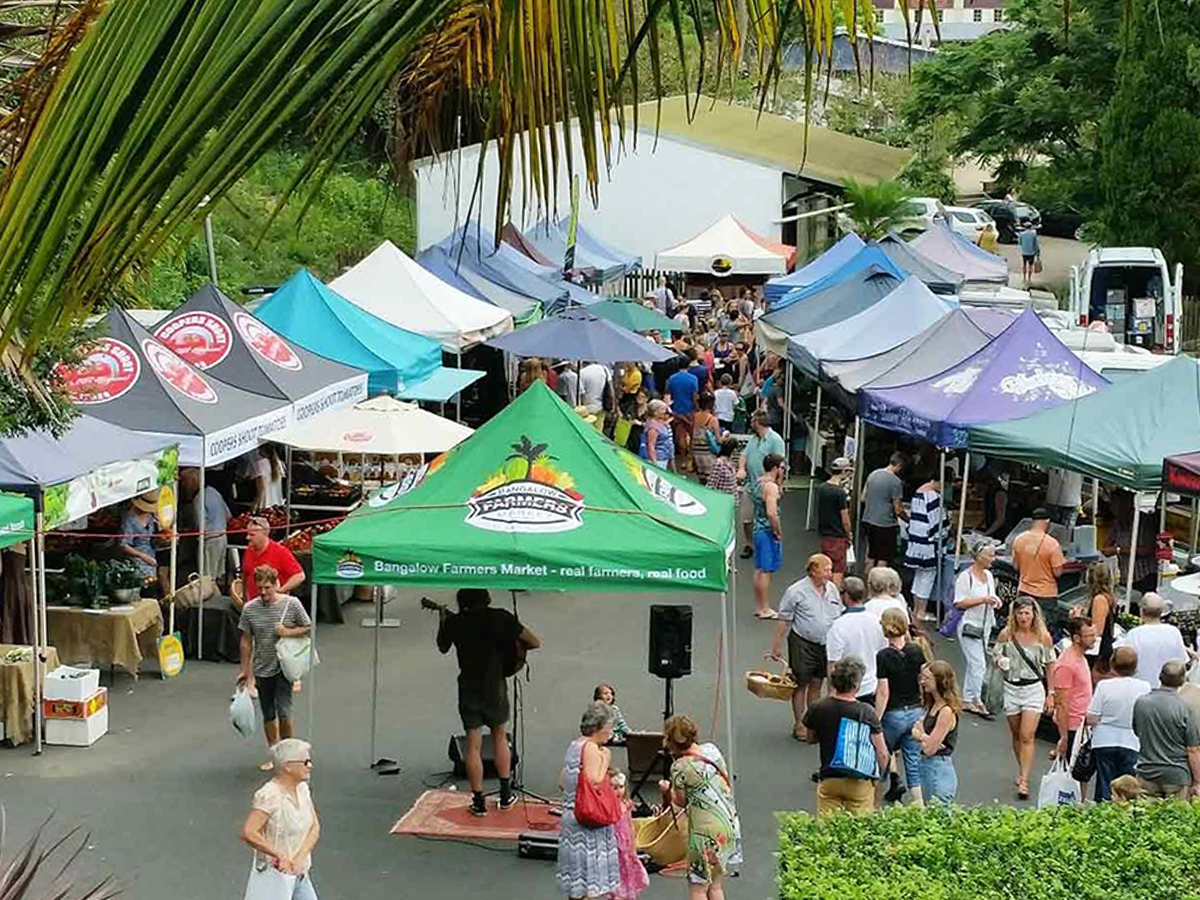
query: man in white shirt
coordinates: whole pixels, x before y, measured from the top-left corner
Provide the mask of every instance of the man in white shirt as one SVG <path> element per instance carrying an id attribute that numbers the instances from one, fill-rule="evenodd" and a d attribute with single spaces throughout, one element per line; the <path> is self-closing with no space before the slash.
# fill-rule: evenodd
<path id="1" fill-rule="evenodd" d="M 593 414 L 598 413 L 602 410 L 604 394 L 608 387 L 610 377 L 608 369 L 602 363 L 592 362 L 582 368 L 579 377 L 580 397 L 579 404 L 586 408 L 587 412 Z"/>
<path id="2" fill-rule="evenodd" d="M 1161 618 L 1165 610 L 1165 602 L 1159 594 L 1151 592 L 1144 595 L 1141 602 L 1140 613 L 1142 624 L 1132 629 L 1118 642 L 1118 646 L 1129 646 L 1137 651 L 1138 662 L 1135 676 L 1156 689 L 1160 686 L 1160 671 L 1166 662 L 1176 660 L 1186 664 L 1193 655 L 1188 649 L 1177 627 L 1161 622 Z"/>
<path id="3" fill-rule="evenodd" d="M 557 391 L 560 397 L 571 406 L 575 406 L 579 399 L 579 375 L 571 363 L 563 363 L 558 375 L 558 384 Z"/>
<path id="4" fill-rule="evenodd" d="M 1132 647 L 1122 646 L 1114 649 L 1111 661 L 1112 677 L 1100 680 L 1095 686 L 1086 717 L 1087 724 L 1093 727 L 1092 746 L 1097 772 L 1095 795 L 1096 803 L 1111 800 L 1111 783 L 1115 778 L 1128 774 L 1135 774 L 1140 746 L 1139 740 L 1133 729 L 1133 709 L 1137 700 L 1152 690 L 1147 683 L 1133 675 L 1137 668 L 1138 659 L 1136 651 Z"/>
<path id="5" fill-rule="evenodd" d="M 867 576 L 867 588 L 870 598 L 865 605 L 867 612 L 880 622 L 885 609 L 894 608 L 902 613 L 907 621 L 911 621 L 907 605 L 902 595 L 902 581 L 898 572 L 888 567 L 875 567 L 870 570 Z"/>
<path id="6" fill-rule="evenodd" d="M 830 627 L 826 640 L 827 660 L 831 670 L 834 663 L 844 658 L 855 657 L 865 665 L 865 672 L 859 688 L 858 699 L 873 706 L 877 684 L 876 654 L 888 645 L 879 620 L 867 612 L 864 604 L 866 589 L 862 580 L 853 576 L 844 578 L 842 588 L 843 613 Z"/>

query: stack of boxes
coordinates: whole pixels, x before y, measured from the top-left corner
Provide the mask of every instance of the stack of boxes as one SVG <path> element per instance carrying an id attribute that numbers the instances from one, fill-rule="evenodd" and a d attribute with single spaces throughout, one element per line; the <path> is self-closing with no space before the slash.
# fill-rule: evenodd
<path id="1" fill-rule="evenodd" d="M 108 731 L 107 689 L 99 686 L 99 669 L 78 669 L 67 666 L 61 666 L 47 674 L 44 694 L 45 742 L 52 745 L 89 746 Z"/>

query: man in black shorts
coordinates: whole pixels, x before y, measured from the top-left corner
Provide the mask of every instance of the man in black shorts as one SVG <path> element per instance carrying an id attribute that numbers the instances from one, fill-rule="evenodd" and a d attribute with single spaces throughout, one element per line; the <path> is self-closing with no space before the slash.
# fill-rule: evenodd
<path id="1" fill-rule="evenodd" d="M 458 614 L 441 610 L 437 641 L 438 649 L 444 654 L 455 648 L 460 670 L 458 678 L 458 709 L 466 735 L 466 768 L 472 796 L 470 812 L 478 816 L 486 815 L 487 809 L 483 794 L 482 728 L 487 725 L 493 738 L 495 763 L 500 782 L 499 809 L 509 809 L 517 800 L 511 789 L 511 756 L 506 733 L 510 714 L 506 674 L 512 674 L 519 648 L 535 649 L 541 646 L 540 640 L 507 611 L 490 608 L 490 593 L 482 588 L 463 588 L 457 594 Z"/>
<path id="2" fill-rule="evenodd" d="M 892 566 L 896 559 L 900 519 L 907 520 L 908 516 L 902 505 L 903 483 L 900 477 L 907 463 L 907 458 L 902 452 L 894 452 L 891 457 L 888 466 L 874 470 L 867 478 L 863 487 L 862 520 L 867 539 L 867 547 L 865 573 L 877 565 Z"/>

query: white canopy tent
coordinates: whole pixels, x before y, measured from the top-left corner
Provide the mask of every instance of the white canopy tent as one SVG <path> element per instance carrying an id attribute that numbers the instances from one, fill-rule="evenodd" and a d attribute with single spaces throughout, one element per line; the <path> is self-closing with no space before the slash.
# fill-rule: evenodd
<path id="1" fill-rule="evenodd" d="M 753 234 L 733 214 L 727 214 L 704 231 L 679 245 L 659 252 L 656 257 L 655 267 L 661 271 L 702 273 L 720 276 L 761 275 L 782 275 L 788 271 L 788 256 L 767 247 L 768 241 Z"/>
<path id="2" fill-rule="evenodd" d="M 490 338 L 513 329 L 512 312 L 477 299 L 437 278 L 389 241 L 385 241 L 361 261 L 329 284 L 332 289 L 358 307 L 396 326 L 438 341 L 446 352 L 459 356 L 466 350 Z"/>
<path id="3" fill-rule="evenodd" d="M 265 435 L 263 439 L 306 451 L 321 451 L 391 456 L 424 453 L 440 453 L 456 445 L 473 433 L 473 429 L 422 409 L 416 404 L 403 402 L 388 396 L 379 396 L 346 408 L 330 410 L 301 423 L 271 434 Z"/>

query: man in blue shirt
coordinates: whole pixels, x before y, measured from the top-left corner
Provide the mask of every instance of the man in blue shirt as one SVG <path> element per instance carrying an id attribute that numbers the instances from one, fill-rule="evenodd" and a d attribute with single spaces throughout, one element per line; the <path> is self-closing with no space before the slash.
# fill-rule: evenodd
<path id="1" fill-rule="evenodd" d="M 1030 220 L 1026 219 L 1022 221 L 1018 239 L 1019 248 L 1022 256 L 1024 285 L 1026 289 L 1030 287 L 1036 261 L 1040 253 L 1040 245 L 1038 235 Z"/>
<path id="2" fill-rule="evenodd" d="M 671 397 L 672 426 L 677 459 L 690 455 L 690 448 L 695 412 L 698 406 L 699 383 L 696 376 L 682 367 L 666 380 L 666 393 Z"/>
<path id="3" fill-rule="evenodd" d="M 698 391 L 702 392 L 705 391 L 709 380 L 709 371 L 706 365 L 700 361 L 698 352 L 694 347 L 690 347 L 684 352 L 688 362 L 687 371 L 697 379 Z"/>

